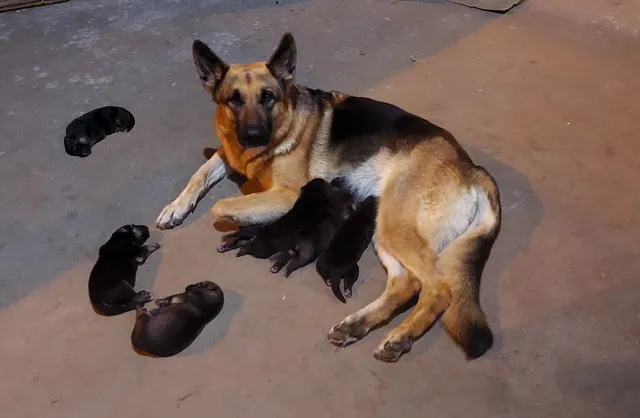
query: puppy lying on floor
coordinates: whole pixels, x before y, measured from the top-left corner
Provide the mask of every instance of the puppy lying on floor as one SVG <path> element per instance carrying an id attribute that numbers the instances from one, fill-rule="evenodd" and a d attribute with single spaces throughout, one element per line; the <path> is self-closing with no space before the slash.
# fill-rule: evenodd
<path id="1" fill-rule="evenodd" d="M 135 119 L 129 111 L 121 107 L 111 106 L 106 106 L 91 111 L 75 119 L 67 126 L 64 141 L 65 150 L 68 155 L 84 158 L 91 154 L 91 148 L 99 142 L 103 140 L 109 135 L 119 132 L 128 132 L 135 126 Z"/>
<path id="2" fill-rule="evenodd" d="M 142 290 L 137 293 L 134 289 L 138 266 L 142 265 L 151 254 L 161 248 L 159 243 L 143 245 L 149 238 L 149 228 L 143 225 L 126 225 L 116 230 L 109 239 L 99 250 L 99 257 L 90 274 L 88 285 L 89 298 L 95 310 L 102 315 L 111 316 L 134 310 L 137 305 L 143 304 L 153 299 L 150 291 Z"/>
<path id="3" fill-rule="evenodd" d="M 198 336 L 207 324 L 218 315 L 224 305 L 224 294 L 218 285 L 209 281 L 206 281 L 187 286 L 184 293 L 173 295 L 155 301 L 157 307 L 150 311 L 140 305 L 136 310 L 136 322 L 131 335 L 131 341 L 134 348 L 137 352 L 157 357 L 168 357 L 179 353 L 188 347 Z"/>
<path id="4" fill-rule="evenodd" d="M 271 223 L 242 227 L 237 231 L 223 236 L 224 243 L 219 246 L 218 251 L 223 253 L 240 248 L 236 256 L 251 255 L 256 258 L 265 259 L 294 247 L 296 234 L 308 227 L 317 224 L 326 214 L 326 210 L 329 200 L 328 192 L 330 188 L 326 181 L 318 178 L 312 180 L 302 187 L 299 197 L 291 209 L 284 215 Z"/>
<path id="5" fill-rule="evenodd" d="M 371 242 L 375 229 L 375 222 L 377 214 L 378 198 L 374 196 L 370 196 L 361 203 L 333 237 L 326 250 L 317 258 L 316 269 L 319 275 L 324 279 L 326 284 L 331 287 L 333 293 L 341 302 L 346 303 L 345 296 L 349 299 L 352 295 L 352 288 L 359 275 L 358 263 L 364 252 Z M 344 297 L 341 292 L 340 285 L 344 280 Z"/>
<path id="6" fill-rule="evenodd" d="M 321 221 L 308 226 L 294 236 L 293 245 L 289 250 L 282 252 L 271 269 L 271 273 L 278 273 L 286 264 L 285 277 L 289 277 L 293 272 L 315 261 L 319 254 L 326 250 L 335 234 L 351 213 L 352 196 L 345 190 L 340 187 L 342 181 L 338 179 L 329 184 L 325 182 L 325 188 L 323 192 L 327 198 L 325 205 L 325 213 Z"/>

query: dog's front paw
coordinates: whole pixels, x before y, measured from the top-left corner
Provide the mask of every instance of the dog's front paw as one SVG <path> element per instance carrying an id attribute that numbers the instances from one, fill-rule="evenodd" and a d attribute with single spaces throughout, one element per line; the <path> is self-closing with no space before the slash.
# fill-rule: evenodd
<path id="1" fill-rule="evenodd" d="M 174 228 L 182 224 L 184 220 L 195 207 L 195 204 L 191 202 L 184 202 L 178 198 L 164 208 L 156 220 L 156 227 L 162 230 Z"/>

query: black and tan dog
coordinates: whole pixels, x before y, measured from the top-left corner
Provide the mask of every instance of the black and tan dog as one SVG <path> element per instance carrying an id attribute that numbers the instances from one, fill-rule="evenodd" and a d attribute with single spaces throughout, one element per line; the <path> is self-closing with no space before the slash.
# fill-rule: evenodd
<path id="1" fill-rule="evenodd" d="M 334 295 L 342 302 L 346 303 L 345 295 L 349 299 L 352 295 L 352 288 L 359 276 L 359 268 L 358 263 L 364 252 L 371 242 L 375 229 L 375 220 L 377 212 L 378 199 L 374 196 L 369 196 L 359 204 L 353 213 L 346 221 L 331 240 L 326 249 L 317 259 L 316 270 L 328 286 L 330 286 Z M 339 286 L 344 282 L 344 296 Z"/>
<path id="2" fill-rule="evenodd" d="M 95 109 L 74 119 L 66 128 L 66 135 L 64 139 L 65 152 L 69 155 L 83 158 L 90 155 L 92 147 L 103 140 L 108 136 L 118 132 L 129 132 L 135 126 L 135 119 L 129 111 L 121 107 L 113 106 L 108 106 Z"/>
<path id="3" fill-rule="evenodd" d="M 134 310 L 136 306 L 151 301 L 153 298 L 150 291 L 144 290 L 137 292 L 134 289 L 138 267 L 144 263 L 149 255 L 161 248 L 159 243 L 144 245 L 150 236 L 148 227 L 144 225 L 125 225 L 114 232 L 110 238 L 99 250 L 99 257 L 90 274 L 88 285 L 89 298 L 95 310 L 102 315 L 111 316 Z"/>
<path id="4" fill-rule="evenodd" d="M 492 346 L 493 336 L 479 302 L 481 274 L 501 226 L 501 209 L 497 185 L 487 171 L 475 165 L 450 132 L 393 105 L 366 98 L 308 88 L 295 83 L 296 49 L 293 35 L 285 34 L 268 62 L 228 65 L 199 40 L 193 43 L 194 61 L 204 88 L 217 105 L 215 123 L 221 146 L 217 153 L 196 171 L 181 194 L 162 210 L 156 222 L 159 228 L 171 228 L 180 224 L 210 188 L 232 171 L 238 172 L 257 185 L 261 192 L 217 201 L 212 210 L 214 218 L 244 225 L 273 221 L 294 206 L 301 187 L 313 178 L 331 179 L 343 175 L 349 188 L 360 200 L 372 195 L 379 197 L 375 244 L 376 251 L 388 274 L 388 287 L 377 300 L 343 320 L 329 331 L 328 338 L 334 345 L 345 346 L 364 337 L 371 328 L 387 320 L 397 308 L 419 293 L 419 300 L 410 315 L 384 338 L 374 352 L 377 359 L 395 362 L 440 316 L 447 332 L 471 359 L 481 356 Z"/>
<path id="5" fill-rule="evenodd" d="M 185 292 L 169 296 L 155 301 L 157 307 L 150 311 L 139 305 L 136 310 L 136 322 L 131 335 L 131 340 L 134 350 L 142 354 L 158 357 L 167 357 L 175 355 L 187 348 L 200 334 L 206 325 L 218 315 L 224 305 L 224 294 L 218 285 L 209 281 L 206 281 L 187 286 Z"/>

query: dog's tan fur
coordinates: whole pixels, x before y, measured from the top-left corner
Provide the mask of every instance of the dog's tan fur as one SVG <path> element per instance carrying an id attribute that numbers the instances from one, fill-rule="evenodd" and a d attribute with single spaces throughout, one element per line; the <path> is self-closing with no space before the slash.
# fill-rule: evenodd
<path id="1" fill-rule="evenodd" d="M 181 194 L 163 210 L 157 221 L 160 228 L 169 228 L 180 224 L 202 196 L 231 170 L 237 171 L 258 185 L 257 193 L 217 201 L 212 210 L 216 220 L 230 220 L 241 225 L 273 220 L 290 209 L 304 184 L 316 177 L 330 179 L 341 174 L 355 193 L 361 198 L 374 194 L 380 197 L 376 228 L 375 249 L 388 274 L 387 288 L 378 299 L 345 319 L 329 331 L 329 338 L 335 345 L 344 346 L 364 337 L 371 328 L 387 320 L 396 309 L 419 293 L 418 302 L 409 316 L 383 339 L 374 354 L 379 360 L 394 361 L 411 348 L 411 343 L 428 329 L 440 316 L 448 333 L 471 359 L 482 355 L 492 345 L 492 335 L 479 302 L 480 275 L 500 227 L 501 213 L 498 189 L 492 177 L 481 167 L 474 165 L 464 150 L 447 131 L 437 127 L 436 134 L 410 142 L 405 137 L 389 140 L 372 152 L 363 152 L 366 158 L 358 162 L 333 135 L 334 114 L 351 96 L 334 92 L 320 92 L 294 84 L 296 52 L 293 37 L 286 33 L 272 58 L 266 62 L 227 65 L 210 51 L 194 44 L 194 59 L 204 87 L 216 101 L 216 130 L 222 146 L 213 157 L 197 171 Z M 271 134 L 268 146 L 248 148 L 240 146 L 237 134 L 240 125 L 270 118 Z M 258 98 L 266 88 L 275 94 L 277 100 L 267 116 Z M 244 106 L 234 108 L 229 101 L 234 94 L 242 96 Z M 348 147 L 368 146 L 354 139 Z"/>

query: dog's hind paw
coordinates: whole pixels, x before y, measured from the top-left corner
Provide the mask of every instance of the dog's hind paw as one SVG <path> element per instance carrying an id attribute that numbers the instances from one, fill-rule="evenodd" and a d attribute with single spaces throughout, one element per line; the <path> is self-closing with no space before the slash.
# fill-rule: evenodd
<path id="1" fill-rule="evenodd" d="M 137 292 L 134 298 L 136 305 L 142 305 L 149 302 L 153 300 L 153 296 L 151 292 L 148 290 L 144 289 L 138 292 Z"/>
<path id="2" fill-rule="evenodd" d="M 363 338 L 368 332 L 368 330 L 365 326 L 363 321 L 358 319 L 354 320 L 345 319 L 343 322 L 331 328 L 327 335 L 330 342 L 334 345 L 341 347 L 345 347 Z"/>
<path id="3" fill-rule="evenodd" d="M 412 342 L 410 338 L 405 336 L 397 341 L 393 340 L 385 342 L 378 347 L 374 351 L 374 357 L 380 361 L 389 362 L 397 362 L 402 355 L 410 351 L 412 346 Z"/>

